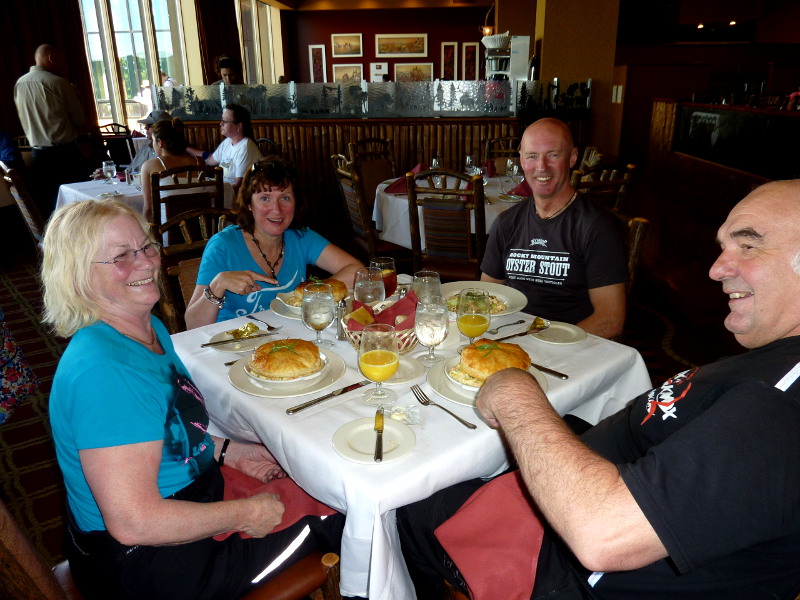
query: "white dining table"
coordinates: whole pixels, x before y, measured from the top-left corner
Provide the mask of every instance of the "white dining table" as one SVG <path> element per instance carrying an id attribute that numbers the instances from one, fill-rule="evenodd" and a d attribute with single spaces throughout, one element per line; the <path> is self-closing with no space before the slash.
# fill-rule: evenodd
<path id="1" fill-rule="evenodd" d="M 389 180 L 377 185 L 372 217 L 380 238 L 406 248 L 411 248 L 411 243 L 407 193 L 387 193 L 386 188 L 396 180 Z M 498 215 L 517 203 L 500 199 L 505 191 L 509 191 L 515 187 L 516 183 L 510 181 L 508 177 L 503 175 L 489 178 L 484 187 L 486 232 L 488 233 Z M 419 213 L 420 238 L 424 240 L 424 225 L 420 208 Z M 474 217 L 471 228 L 474 234 Z"/>
<path id="2" fill-rule="evenodd" d="M 346 459 L 333 448 L 333 436 L 339 428 L 358 419 L 374 417 L 375 408 L 361 401 L 362 389 L 345 393 L 290 416 L 285 409 L 363 379 L 357 368 L 357 352 L 348 342 L 335 340 L 335 325 L 323 332 L 323 338 L 336 341 L 332 350 L 345 360 L 346 370 L 339 380 L 311 394 L 288 398 L 266 398 L 239 391 L 229 380 L 229 368 L 224 363 L 240 355 L 199 347 L 213 336 L 251 321 L 241 317 L 173 335 L 176 350 L 203 394 L 214 433 L 241 440 L 264 443 L 287 472 L 310 495 L 347 515 L 341 549 L 341 591 L 343 595 L 368 597 L 375 600 L 414 599 L 415 593 L 401 554 L 395 520 L 395 509 L 422 499 L 443 488 L 465 480 L 498 474 L 509 466 L 509 456 L 499 433 L 484 423 L 474 407 L 455 403 L 437 395 L 427 382 L 424 370 L 416 381 L 431 398 L 478 426 L 472 431 L 438 408 L 419 406 L 410 391 L 411 380 L 394 387 L 399 396 L 397 406 L 416 406 L 422 421 L 410 427 L 416 439 L 408 454 L 393 461 L 367 464 Z M 622 408 L 627 401 L 651 387 L 642 356 L 633 348 L 590 335 L 582 341 L 568 345 L 546 343 L 527 336 L 515 339 L 537 362 L 568 374 L 568 381 L 547 377 L 548 397 L 561 415 L 570 412 L 592 423 Z M 281 328 L 278 337 L 313 339 L 312 333 L 299 321 L 268 310 L 255 315 Z M 525 318 L 526 324 L 504 329 L 500 335 L 524 330 L 532 316 L 521 313 L 493 318 L 492 326 Z M 450 354 L 467 339 L 451 339 L 445 341 Z M 427 350 L 419 345 L 417 354 Z"/>
<path id="3" fill-rule="evenodd" d="M 104 180 L 89 180 L 76 183 L 62 184 L 59 188 L 56 204 L 56 209 L 64 205 L 85 200 L 101 198 L 116 199 L 124 202 L 139 212 L 144 212 L 144 198 L 140 186 L 119 181 L 109 184 Z M 224 207 L 233 208 L 234 194 L 233 187 L 225 181 L 224 188 Z"/>

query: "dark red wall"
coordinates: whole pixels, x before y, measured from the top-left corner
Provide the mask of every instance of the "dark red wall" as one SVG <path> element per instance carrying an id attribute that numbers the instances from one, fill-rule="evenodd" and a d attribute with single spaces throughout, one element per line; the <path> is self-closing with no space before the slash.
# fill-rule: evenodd
<path id="1" fill-rule="evenodd" d="M 332 64 L 363 64 L 364 78 L 369 79 L 369 63 L 374 62 L 389 62 L 389 74 L 393 77 L 395 63 L 433 62 L 434 66 L 434 77 L 440 77 L 441 42 L 459 42 L 459 77 L 461 77 L 461 42 L 480 42 L 482 36 L 479 30 L 484 21 L 485 7 L 469 8 L 339 11 L 282 11 L 287 78 L 300 82 L 310 82 L 308 46 L 322 44 L 326 46 L 327 79 L 332 82 Z M 375 57 L 375 36 L 379 33 L 428 33 L 428 55 L 424 58 L 405 58 L 389 59 Z M 363 56 L 358 58 L 331 58 L 331 33 L 361 33 Z M 483 56 L 484 48 L 480 45 L 480 77 L 484 74 Z"/>

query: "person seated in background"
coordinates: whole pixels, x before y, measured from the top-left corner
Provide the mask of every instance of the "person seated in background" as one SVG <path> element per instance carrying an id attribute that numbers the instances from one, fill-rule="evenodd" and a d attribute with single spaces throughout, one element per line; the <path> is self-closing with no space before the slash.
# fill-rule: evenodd
<path id="1" fill-rule="evenodd" d="M 523 292 L 528 300 L 525 312 L 549 319 L 574 323 L 589 333 L 608 338 L 622 334 L 626 311 L 627 257 L 613 215 L 584 198 L 570 185 L 570 170 L 578 158 L 569 127 L 559 119 L 545 118 L 532 123 L 523 134 L 520 146 L 520 161 L 527 181 L 534 193 L 531 197 L 499 215 L 490 232 L 481 266 L 481 280 L 504 284 Z"/>
<path id="2" fill-rule="evenodd" d="M 195 156 L 201 156 L 209 166 L 220 165 L 224 171 L 224 181 L 229 182 L 236 191 L 241 184 L 246 170 L 254 163 L 262 158 L 262 154 L 255 140 L 249 112 L 244 107 L 234 104 L 228 104 L 224 109 L 219 129 L 224 140 L 213 153 L 192 148 L 187 149 L 189 153 Z"/>
<path id="3" fill-rule="evenodd" d="M 187 144 L 183 132 L 184 126 L 182 121 L 176 117 L 170 120 L 161 120 L 150 127 L 152 142 L 156 157 L 143 164 L 141 172 L 141 184 L 144 201 L 143 216 L 149 222 L 153 222 L 153 202 L 151 182 L 151 174 L 179 167 L 193 166 L 204 167 L 206 162 L 200 157 L 193 156 L 187 152 Z M 164 193 L 172 195 L 183 193 L 190 193 L 196 190 L 171 190 Z M 172 184 L 172 179 L 167 179 L 166 183 Z"/>
<path id="4" fill-rule="evenodd" d="M 295 168 L 275 155 L 253 165 L 248 171 L 237 198 L 237 225 L 229 227 L 211 237 L 204 251 L 197 278 L 197 286 L 187 306 L 185 318 L 188 329 L 268 309 L 271 302 L 279 292 L 289 292 L 306 279 L 307 265 L 314 265 L 326 271 L 352 289 L 355 271 L 363 265 L 355 258 L 302 224 L 307 203 L 298 194 L 298 175 Z"/>
<path id="5" fill-rule="evenodd" d="M 179 85 L 177 81 L 162 70 L 160 73 L 161 83 L 162 87 L 173 87 Z"/>
<path id="6" fill-rule="evenodd" d="M 209 419 L 202 396 L 174 348 L 166 327 L 150 312 L 159 299 L 160 252 L 141 214 L 118 201 L 89 200 L 60 207 L 47 225 L 41 274 L 44 287 L 44 320 L 60 337 L 71 337 L 53 379 L 49 408 L 54 443 L 67 490 L 69 535 L 66 547 L 71 573 L 84 599 L 122 598 L 237 599 L 312 551 L 338 551 L 344 517 L 317 503 L 292 484 L 265 446 L 221 439 L 208 433 Z M 301 495 L 264 493 L 223 501 L 226 479 L 238 471 L 265 483 L 295 491 Z M 295 515 L 291 498 L 305 498 Z M 221 540 L 214 538 L 233 530 L 251 536 L 230 535 Z"/>
<path id="7" fill-rule="evenodd" d="M 171 116 L 168 111 L 160 110 L 152 110 L 145 118 L 137 121 L 144 126 L 147 142 L 140 147 L 133 158 L 128 168 L 132 174 L 136 174 L 140 173 L 143 164 L 147 161 L 156 157 L 152 141 L 151 128 L 153 124 L 161 120 L 170 120 Z M 105 179 L 102 168 L 98 168 L 92 174 L 92 179 L 98 180 Z"/>
<path id="8" fill-rule="evenodd" d="M 716 235 L 722 251 L 708 272 L 729 299 L 725 326 L 748 352 L 680 373 L 577 437 L 557 414 L 534 378 L 519 369 L 505 369 L 487 379 L 478 396 L 477 408 L 488 423 L 502 431 L 520 469 L 489 482 L 464 482 L 397 511 L 401 544 L 420 599 L 439 598 L 444 578 L 460 589 L 483 590 L 483 598 L 579 599 L 694 599 L 711 600 L 795 598 L 800 590 L 800 435 L 800 249 L 800 180 L 772 182 L 757 188 L 732 209 Z M 497 575 L 491 549 L 511 549 L 502 568 L 517 585 Z M 483 550 L 479 556 L 469 555 L 471 542 Z"/>
<path id="9" fill-rule="evenodd" d="M 215 70 L 219 79 L 210 85 L 218 85 L 221 83 L 228 85 L 240 85 L 244 83 L 243 78 L 243 70 L 241 61 L 235 57 L 224 55 L 220 55 L 215 61 Z"/>

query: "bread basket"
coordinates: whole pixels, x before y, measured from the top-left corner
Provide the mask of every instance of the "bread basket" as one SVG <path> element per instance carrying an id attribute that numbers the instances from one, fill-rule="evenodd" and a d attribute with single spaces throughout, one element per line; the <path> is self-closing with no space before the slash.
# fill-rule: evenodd
<path id="1" fill-rule="evenodd" d="M 414 327 L 409 329 L 397 331 L 398 348 L 400 354 L 406 354 L 412 351 L 417 344 L 417 338 Z M 343 317 L 342 322 L 345 333 L 352 346 L 358 351 L 359 348 L 362 331 L 354 331 L 347 328 L 347 324 Z M 395 300 L 387 300 L 371 305 L 375 314 L 378 314 L 390 306 L 394 304 Z"/>

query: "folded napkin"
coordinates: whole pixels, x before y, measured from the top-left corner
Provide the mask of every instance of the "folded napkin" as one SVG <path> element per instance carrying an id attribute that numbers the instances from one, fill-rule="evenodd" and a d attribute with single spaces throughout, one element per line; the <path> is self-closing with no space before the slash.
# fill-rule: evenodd
<path id="1" fill-rule="evenodd" d="M 527 181 L 523 179 L 523 181 L 514 188 L 508 192 L 508 194 L 521 196 L 528 197 L 532 196 L 532 191 Z"/>
<path id="2" fill-rule="evenodd" d="M 406 193 L 407 189 L 405 175 L 405 174 L 385 188 L 384 192 L 393 194 L 398 193 Z M 419 163 L 410 171 L 413 173 L 418 173 L 429 169 L 428 165 L 424 163 Z"/>
<path id="3" fill-rule="evenodd" d="M 293 525 L 306 515 L 323 516 L 335 514 L 336 511 L 312 498 L 289 477 L 274 480 L 264 483 L 231 467 L 223 466 L 221 469 L 225 483 L 223 501 L 246 498 L 262 493 L 270 493 L 278 495 L 285 506 L 282 522 L 271 532 L 275 533 Z M 227 532 L 214 536 L 215 540 L 222 541 L 235 532 Z M 243 538 L 251 537 L 242 532 L 238 533 Z"/>
<path id="4" fill-rule="evenodd" d="M 416 295 L 413 290 L 409 290 L 404 297 L 376 315 L 371 307 L 355 300 L 354 299 L 352 309 L 354 311 L 363 306 L 373 317 L 375 323 L 385 323 L 394 326 L 397 331 L 403 331 L 414 328 L 416 307 L 418 300 Z M 347 328 L 351 331 L 363 331 L 364 325 L 351 317 L 347 324 Z M 400 316 L 407 317 L 398 323 L 396 318 Z"/>
<path id="5" fill-rule="evenodd" d="M 496 174 L 496 167 L 493 159 L 487 159 L 483 165 L 484 168 L 486 168 L 486 177 L 494 177 Z"/>
<path id="6" fill-rule="evenodd" d="M 543 533 L 543 526 L 519 472 L 515 471 L 496 478 L 476 491 L 456 513 L 435 530 L 435 535 L 454 562 L 466 581 L 472 600 L 529 600 L 533 588 Z"/>
<path id="7" fill-rule="evenodd" d="M 131 134 L 131 137 L 136 138 L 142 138 L 146 136 L 137 130 L 133 130 Z"/>

